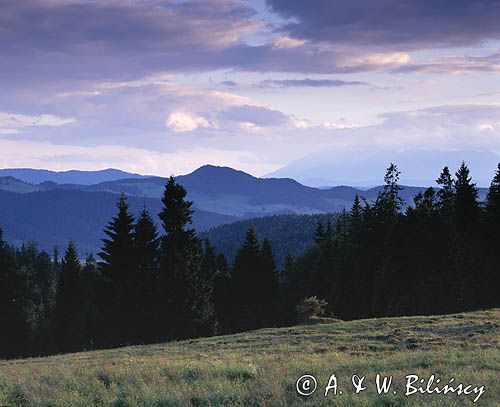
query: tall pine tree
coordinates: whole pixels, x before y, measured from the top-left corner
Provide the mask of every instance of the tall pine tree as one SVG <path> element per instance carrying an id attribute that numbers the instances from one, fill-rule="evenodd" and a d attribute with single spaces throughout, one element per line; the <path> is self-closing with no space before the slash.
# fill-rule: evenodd
<path id="1" fill-rule="evenodd" d="M 235 257 L 232 274 L 232 287 L 231 291 L 233 304 L 231 324 L 234 331 L 241 331 L 250 329 L 254 329 L 260 326 L 258 314 L 258 307 L 260 283 L 256 277 L 258 271 L 261 266 L 260 247 L 256 233 L 252 226 L 247 231 L 244 243 L 237 252 Z"/>
<path id="2" fill-rule="evenodd" d="M 463 162 L 455 174 L 454 187 L 453 230 L 452 244 L 450 255 L 450 280 L 453 288 L 452 309 L 458 310 L 469 309 L 476 300 L 475 296 L 478 292 L 479 276 L 477 272 L 481 260 L 478 249 L 481 245 L 481 237 L 479 233 L 480 219 L 480 210 L 478 202 L 478 191 L 470 176 L 468 167 Z"/>
<path id="3" fill-rule="evenodd" d="M 118 213 L 108 224 L 104 232 L 107 236 L 103 241 L 102 251 L 98 254 L 102 260 L 99 264 L 101 272 L 108 281 L 108 289 L 102 305 L 105 311 L 107 341 L 112 345 L 127 344 L 133 342 L 134 331 L 138 330 L 135 317 L 137 294 L 137 270 L 134 239 L 134 218 L 130 213 L 126 197 L 122 194 L 117 202 Z"/>
<path id="4" fill-rule="evenodd" d="M 485 235 L 485 244 L 486 250 L 484 271 L 481 277 L 481 305 L 486 306 L 500 306 L 500 299 L 498 293 L 498 287 L 500 287 L 500 216 L 500 163 L 498 166 L 488 192 L 486 200 L 484 224 Z"/>
<path id="5" fill-rule="evenodd" d="M 187 193 L 183 186 L 176 182 L 172 175 L 166 185 L 162 200 L 164 206 L 159 215 L 165 233 L 161 238 L 160 261 L 160 286 L 162 290 L 162 294 L 159 299 L 158 308 L 163 316 L 163 321 L 160 334 L 161 338 L 181 338 L 195 335 L 198 327 L 199 310 L 195 308 L 197 300 L 195 288 L 200 271 L 200 266 L 202 254 L 201 245 L 194 230 L 190 226 L 192 222 L 192 202 L 186 199 Z"/>
<path id="6" fill-rule="evenodd" d="M 81 350 L 88 345 L 87 338 L 87 323 L 85 306 L 83 284 L 81 273 L 81 266 L 76 248 L 74 244 L 70 241 L 62 262 L 62 270 L 58 285 L 56 300 L 55 323 L 58 348 L 61 352 L 68 352 Z"/>
<path id="7" fill-rule="evenodd" d="M 136 258 L 135 262 L 137 269 L 136 274 L 137 294 L 135 316 L 137 319 L 137 329 L 134 335 L 134 342 L 148 342 L 153 341 L 156 337 L 157 332 L 157 327 L 161 320 L 155 305 L 156 296 L 161 294 L 158 292 L 159 262 L 159 239 L 156 226 L 148 210 L 144 208 L 139 215 L 134 230 L 134 249 Z"/>
<path id="8" fill-rule="evenodd" d="M 0 338 L 0 357 L 12 357 L 19 356 L 27 352 L 29 330 L 25 312 L 23 299 L 25 295 L 27 281 L 22 270 L 18 270 L 12 250 L 6 244 L 3 240 L 3 233 L 0 228 L 0 324 L 2 331 Z"/>

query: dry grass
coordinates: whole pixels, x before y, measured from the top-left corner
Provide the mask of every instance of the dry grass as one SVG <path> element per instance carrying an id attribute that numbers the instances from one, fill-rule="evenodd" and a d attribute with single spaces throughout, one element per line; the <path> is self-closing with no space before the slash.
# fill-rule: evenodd
<path id="1" fill-rule="evenodd" d="M 131 347 L 48 357 L 0 362 L 0 405 L 17 406 L 278 406 L 308 405 L 359 406 L 471 406 L 474 395 L 404 395 L 404 375 L 415 374 L 425 378 L 435 373 L 445 384 L 452 376 L 456 382 L 485 386 L 485 393 L 476 404 L 482 406 L 500 406 L 500 309 L 488 311 L 442 316 L 374 319 L 348 322 L 334 321 L 330 323 L 274 329 L 266 329 L 241 334 L 163 344 Z M 295 380 L 305 373 L 313 374 L 318 380 L 318 389 L 312 397 L 300 397 L 295 391 Z M 374 378 L 377 373 L 394 376 L 393 388 L 398 394 L 377 395 L 374 390 Z M 336 373 L 343 394 L 324 398 L 322 392 L 331 373 Z M 350 382 L 352 374 L 365 375 L 366 391 L 356 395 Z"/>

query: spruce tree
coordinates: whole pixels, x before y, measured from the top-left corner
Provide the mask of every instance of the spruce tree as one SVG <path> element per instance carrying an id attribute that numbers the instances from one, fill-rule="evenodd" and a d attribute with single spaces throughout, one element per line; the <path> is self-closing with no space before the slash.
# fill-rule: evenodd
<path id="1" fill-rule="evenodd" d="M 280 322 L 281 312 L 282 312 L 281 305 L 280 287 L 274 254 L 269 240 L 265 238 L 262 244 L 260 253 L 261 261 L 261 265 L 256 274 L 256 278 L 259 282 L 259 303 L 258 316 L 261 322 L 262 326 L 273 326 Z"/>
<path id="2" fill-rule="evenodd" d="M 93 255 L 89 254 L 86 258 L 82 268 L 81 277 L 82 285 L 83 307 L 84 305 L 89 348 L 94 348 L 100 345 L 101 335 L 101 328 L 104 322 L 102 311 L 99 307 L 99 290 L 102 283 L 102 276 L 99 272 L 97 262 Z"/>
<path id="3" fill-rule="evenodd" d="M 498 225 L 500 225 L 500 163 L 499 163 L 493 179 L 491 182 L 487 195 L 486 200 L 486 210 L 487 216 L 489 220 L 494 222 Z"/>
<path id="4" fill-rule="evenodd" d="M 136 258 L 135 263 L 137 268 L 135 281 L 137 285 L 137 290 L 136 307 L 134 311 L 137 329 L 134 335 L 134 342 L 151 342 L 156 338 L 157 332 L 157 326 L 161 320 L 155 305 L 156 297 L 158 295 L 159 239 L 156 226 L 148 210 L 144 208 L 139 215 L 134 230 L 134 250 Z"/>
<path id="5" fill-rule="evenodd" d="M 231 295 L 231 276 L 229 266 L 227 261 L 223 254 L 219 254 L 216 258 L 215 264 L 216 266 L 216 271 L 214 293 L 215 310 L 216 316 L 215 332 L 217 334 L 230 332 L 231 328 L 230 324 L 231 320 L 231 308 L 233 305 Z"/>
<path id="6" fill-rule="evenodd" d="M 300 299 L 304 297 L 304 285 L 300 278 L 306 273 L 301 273 L 296 257 L 289 252 L 285 257 L 282 274 L 282 283 L 283 313 L 283 318 L 285 323 L 291 324 L 296 321 L 296 307 L 300 300 Z"/>
<path id="7" fill-rule="evenodd" d="M 453 184 L 455 195 L 455 210 L 454 214 L 459 228 L 466 227 L 466 228 L 477 223 L 477 217 L 479 216 L 478 191 L 470 176 L 468 167 L 463 162 L 456 173 L 456 178 Z"/>
<path id="8" fill-rule="evenodd" d="M 17 267 L 14 256 L 12 251 L 3 240 L 3 233 L 0 228 L 0 324 L 2 331 L 0 338 L 0 357 L 5 358 L 19 356 L 27 352 L 29 331 L 23 301 L 25 294 L 26 281 L 25 274 Z"/>
<path id="9" fill-rule="evenodd" d="M 388 291 L 390 288 L 390 281 L 394 278 L 393 273 L 395 270 L 392 264 L 397 251 L 390 249 L 397 235 L 398 225 L 403 205 L 403 201 L 399 194 L 402 188 L 399 185 L 399 180 L 400 172 L 395 164 L 391 163 L 386 172 L 384 179 L 384 189 L 379 194 L 374 206 L 374 226 L 370 242 L 371 250 L 374 256 L 371 260 L 373 262 L 372 269 L 373 276 L 367 279 L 373 281 L 372 292 L 372 310 L 375 315 L 382 315 L 387 305 Z"/>
<path id="10" fill-rule="evenodd" d="M 129 212 L 129 207 L 126 197 L 122 194 L 117 202 L 118 213 L 108 224 L 104 232 L 107 236 L 103 241 L 102 251 L 98 254 L 102 260 L 99 264 L 100 269 L 104 276 L 109 282 L 107 295 L 104 299 L 105 317 L 108 323 L 106 325 L 108 340 L 110 345 L 126 344 L 131 343 L 137 326 L 130 320 L 135 311 L 137 295 L 137 270 L 134 240 L 134 218 Z"/>
<path id="11" fill-rule="evenodd" d="M 325 236 L 325 230 L 323 224 L 324 223 L 320 220 L 319 220 L 316 227 L 314 236 L 314 240 L 315 244 L 320 244 L 323 240 Z"/>
<path id="12" fill-rule="evenodd" d="M 440 187 L 438 192 L 439 204 L 441 210 L 444 216 L 450 216 L 453 209 L 454 199 L 454 195 L 453 180 L 448 167 L 445 166 L 436 182 Z"/>
<path id="13" fill-rule="evenodd" d="M 480 213 L 478 202 L 478 191 L 470 176 L 468 167 L 463 162 L 455 175 L 455 179 L 453 184 L 454 190 L 453 223 L 453 235 L 450 256 L 450 280 L 452 284 L 452 295 L 451 302 L 452 310 L 460 311 L 469 309 L 475 301 L 479 280 L 477 269 L 481 261 L 478 251 L 481 244 L 479 230 L 480 221 L 479 217 Z"/>
<path id="14" fill-rule="evenodd" d="M 389 218 L 394 218 L 401 210 L 404 203 L 402 199 L 399 195 L 399 193 L 402 189 L 399 183 L 400 172 L 395 164 L 391 163 L 386 172 L 384 179 L 384 188 L 382 192 L 380 192 L 377 198 L 376 205 L 377 210 L 385 216 Z"/>
<path id="15" fill-rule="evenodd" d="M 480 301 L 481 305 L 491 307 L 500 305 L 500 301 L 498 293 L 498 287 L 500 287 L 500 273 L 499 269 L 500 259 L 500 253 L 499 249 L 500 245 L 500 163 L 498 166 L 489 188 L 486 200 L 484 225 L 485 235 L 485 245 L 486 250 L 484 271 L 481 277 L 481 296 Z"/>
<path id="16" fill-rule="evenodd" d="M 83 287 L 81 275 L 81 266 L 76 248 L 71 241 L 68 246 L 64 257 L 62 261 L 61 274 L 58 285 L 56 300 L 55 322 L 57 342 L 59 351 L 64 352 L 69 352 L 81 350 L 87 345 L 86 339 L 87 331 L 83 292 Z"/>
<path id="17" fill-rule="evenodd" d="M 261 321 L 259 320 L 258 303 L 260 300 L 259 296 L 261 283 L 257 277 L 261 264 L 260 247 L 256 233 L 252 226 L 247 231 L 244 243 L 237 252 L 235 258 L 232 275 L 232 298 L 234 303 L 232 319 L 232 327 L 234 331 L 242 331 L 256 328 L 261 326 Z"/>
<path id="18" fill-rule="evenodd" d="M 192 202 L 186 199 L 187 193 L 183 186 L 176 182 L 172 175 L 166 185 L 162 200 L 164 206 L 159 215 L 165 234 L 161 237 L 160 260 L 160 276 L 159 283 L 162 291 L 159 300 L 158 308 L 163 317 L 160 335 L 163 338 L 181 338 L 195 334 L 197 323 L 196 295 L 195 287 L 199 272 L 202 254 L 201 245 L 194 230 L 190 226 L 192 222 Z"/>
<path id="19" fill-rule="evenodd" d="M 196 296 L 196 307 L 199 320 L 198 319 L 197 335 L 207 336 L 215 333 L 216 325 L 216 314 L 215 301 L 217 272 L 217 260 L 213 246 L 205 238 L 204 245 L 203 256 L 201 261 L 200 272 L 197 277 L 195 284 Z"/>

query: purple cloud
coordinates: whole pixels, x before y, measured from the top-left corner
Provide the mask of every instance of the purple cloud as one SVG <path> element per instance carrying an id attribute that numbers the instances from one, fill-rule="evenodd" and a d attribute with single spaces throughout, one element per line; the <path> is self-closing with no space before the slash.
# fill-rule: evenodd
<path id="1" fill-rule="evenodd" d="M 224 119 L 245 123 L 245 122 L 254 124 L 258 126 L 272 126 L 281 125 L 286 123 L 290 120 L 285 114 L 279 111 L 259 106 L 244 105 L 242 106 L 234 106 L 222 112 L 221 115 Z"/>
<path id="2" fill-rule="evenodd" d="M 360 0 L 313 0 L 305 2 L 298 0 L 266 0 L 271 9 L 282 17 L 291 21 L 283 27 L 292 37 L 316 42 L 323 41 L 337 45 L 373 47 L 382 50 L 412 50 L 477 44 L 487 40 L 500 38 L 500 0 L 425 0 L 421 1 L 407 0 L 374 0 L 370 1 Z"/>
<path id="3" fill-rule="evenodd" d="M 359 81 L 329 80 L 331 79 L 312 79 L 307 78 L 303 79 L 274 80 L 269 79 L 260 82 L 259 86 L 263 87 L 280 88 L 301 87 L 324 88 L 338 87 L 351 86 L 366 86 L 370 85 L 367 82 Z"/>

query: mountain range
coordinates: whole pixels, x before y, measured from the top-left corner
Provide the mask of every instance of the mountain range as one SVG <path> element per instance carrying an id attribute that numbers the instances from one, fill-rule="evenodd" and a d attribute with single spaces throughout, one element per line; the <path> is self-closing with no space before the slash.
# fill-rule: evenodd
<path id="1" fill-rule="evenodd" d="M 29 240 L 36 240 L 42 248 L 50 251 L 55 244 L 63 248 L 71 238 L 83 252 L 97 253 L 103 236 L 102 229 L 115 213 L 116 194 L 123 193 L 129 196 L 132 212 L 136 215 L 145 205 L 155 216 L 161 209 L 161 198 L 167 178 L 151 177 L 111 170 L 91 172 L 73 171 L 62 173 L 41 170 L 11 169 L 0 171 L 0 227 L 4 230 L 7 241 L 19 245 Z M 231 168 L 206 165 L 189 174 L 175 178 L 188 189 L 188 198 L 194 202 L 193 225 L 200 233 L 219 226 L 246 219 L 285 214 L 317 214 L 334 212 L 350 207 L 356 194 L 373 201 L 382 187 L 376 187 L 364 190 L 346 186 L 339 186 L 323 189 L 305 186 L 292 179 L 259 178 Z M 425 187 L 404 187 L 401 194 L 406 203 L 411 203 L 413 196 Z M 483 199 L 487 190 L 481 188 L 480 194 Z M 96 179 L 105 181 L 92 183 Z M 40 182 L 27 182 L 34 179 Z M 120 176 L 125 178 L 109 179 Z"/>
<path id="2" fill-rule="evenodd" d="M 301 158 L 265 176 L 268 177 L 290 177 L 306 185 L 320 187 L 331 185 L 373 186 L 380 184 L 381 175 L 380 171 L 387 167 L 390 162 L 395 163 L 401 172 L 401 182 L 406 185 L 432 185 L 446 164 L 454 174 L 464 159 L 469 167 L 474 181 L 481 186 L 489 186 L 500 160 L 500 156 L 490 151 L 474 151 L 464 150 L 450 151 L 428 150 L 404 150 L 396 153 L 392 151 L 388 152 L 366 148 L 367 149 L 343 150 L 341 154 L 335 149 L 324 149 Z"/>
<path id="3" fill-rule="evenodd" d="M 0 177 L 13 177 L 25 182 L 33 184 L 39 184 L 45 182 L 52 182 L 60 184 L 73 184 L 90 185 L 108 181 L 113 181 L 126 178 L 144 178 L 146 176 L 110 168 L 96 171 L 82 171 L 78 170 L 62 171 L 59 172 L 42 169 L 18 168 L 0 169 Z"/>

